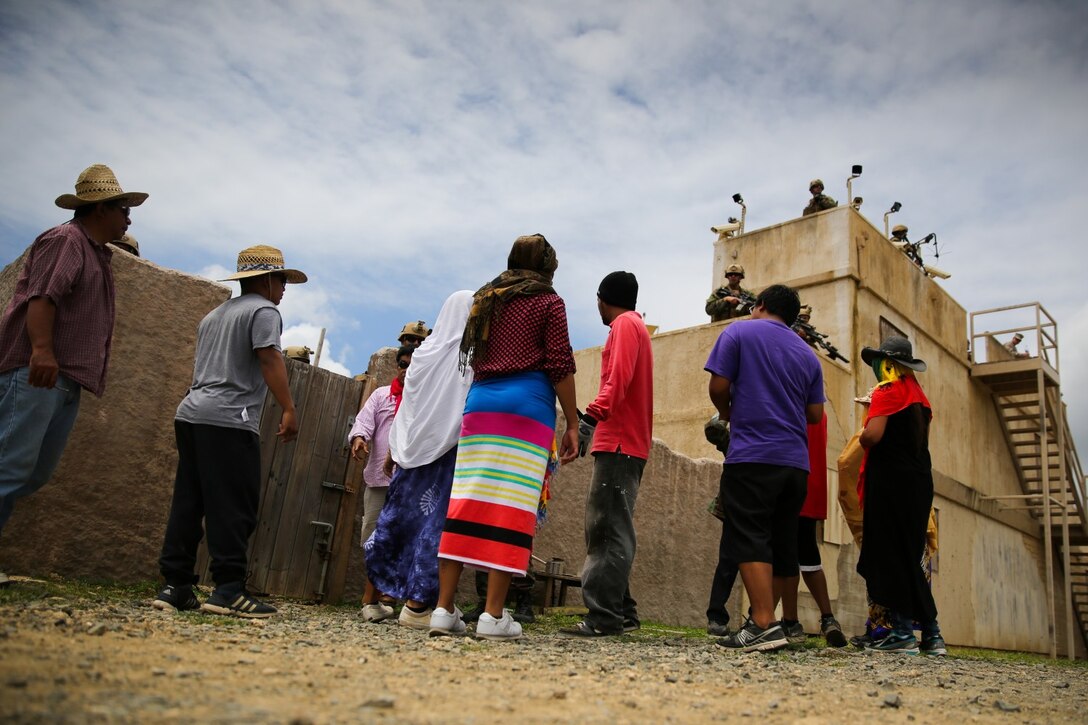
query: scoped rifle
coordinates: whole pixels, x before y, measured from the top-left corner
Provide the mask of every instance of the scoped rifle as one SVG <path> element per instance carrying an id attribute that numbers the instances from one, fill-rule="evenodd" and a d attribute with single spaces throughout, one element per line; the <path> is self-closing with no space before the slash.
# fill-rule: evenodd
<path id="1" fill-rule="evenodd" d="M 839 359 L 846 363 L 850 361 L 840 353 L 835 346 L 826 341 L 827 335 L 816 330 L 811 324 L 800 321 L 795 321 L 791 328 L 796 332 L 801 332 L 827 353 L 831 360 Z"/>
<path id="2" fill-rule="evenodd" d="M 742 301 L 736 307 L 737 312 L 743 314 L 750 314 L 756 305 L 756 297 L 749 293 L 742 291 L 736 294 L 728 293 L 737 297 Z"/>

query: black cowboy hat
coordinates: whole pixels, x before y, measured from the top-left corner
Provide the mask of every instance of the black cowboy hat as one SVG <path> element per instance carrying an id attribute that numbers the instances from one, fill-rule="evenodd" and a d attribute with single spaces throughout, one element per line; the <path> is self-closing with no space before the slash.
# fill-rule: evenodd
<path id="1" fill-rule="evenodd" d="M 878 358 L 889 358 L 916 372 L 924 372 L 927 368 L 926 363 L 920 359 L 914 358 L 911 344 L 905 337 L 893 336 L 885 339 L 878 349 L 866 347 L 861 352 L 861 356 L 864 362 L 871 365 Z"/>

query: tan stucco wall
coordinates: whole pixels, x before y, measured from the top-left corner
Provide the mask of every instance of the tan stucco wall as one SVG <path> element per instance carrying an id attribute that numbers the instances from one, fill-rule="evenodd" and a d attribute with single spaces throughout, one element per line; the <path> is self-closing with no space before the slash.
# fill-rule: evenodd
<path id="1" fill-rule="evenodd" d="M 105 395 L 100 399 L 83 390 L 78 417 L 58 469 L 51 480 L 38 493 L 18 501 L 0 542 L 3 560 L 11 573 L 31 575 L 55 574 L 126 581 L 145 580 L 158 577 L 157 561 L 171 497 L 176 461 L 173 427 L 174 413 L 191 380 L 197 326 L 202 317 L 230 295 L 229 288 L 115 251 L 112 259 L 116 285 L 116 319 Z M 0 301 L 6 309 L 22 264 L 22 257 L 0 272 Z"/>
<path id="2" fill-rule="evenodd" d="M 655 439 L 640 486 L 635 511 L 637 547 L 630 587 L 641 617 L 657 621 L 693 626 L 705 626 L 705 615 L 721 532 L 721 523 L 707 512 L 707 506 L 718 490 L 721 468 L 720 463 L 708 460 L 695 460 L 673 452 Z M 540 527 L 534 543 L 534 555 L 543 559 L 563 558 L 567 573 L 580 573 L 585 554 L 584 535 L 585 501 L 592 472 L 592 459 L 588 456 L 561 468 L 553 479 L 547 522 Z M 738 621 L 742 606 L 742 588 L 739 581 L 729 602 L 732 621 Z M 567 606 L 581 605 L 580 589 L 569 589 Z M 462 592 L 469 577 L 462 577 Z"/>

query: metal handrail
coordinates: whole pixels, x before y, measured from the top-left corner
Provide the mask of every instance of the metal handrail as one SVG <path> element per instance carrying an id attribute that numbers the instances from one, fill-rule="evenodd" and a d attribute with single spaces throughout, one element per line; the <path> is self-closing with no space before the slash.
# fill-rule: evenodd
<path id="1" fill-rule="evenodd" d="M 1038 301 L 992 308 L 969 313 L 969 343 L 973 358 L 977 364 L 980 342 L 991 336 L 1017 333 L 1030 333 L 1034 338 L 1039 357 L 1053 367 L 1059 373 L 1058 338 L 1057 323 L 1047 310 Z M 1030 310 L 1034 312 L 1035 323 L 1003 328 L 997 330 L 979 329 L 978 320 L 984 317 L 1019 310 Z"/>

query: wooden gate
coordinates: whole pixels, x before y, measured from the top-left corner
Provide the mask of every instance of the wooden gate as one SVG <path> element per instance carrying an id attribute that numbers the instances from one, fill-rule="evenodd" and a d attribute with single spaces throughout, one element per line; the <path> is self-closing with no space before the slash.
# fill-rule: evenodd
<path id="1" fill-rule="evenodd" d="M 287 360 L 290 390 L 298 412 L 299 434 L 295 441 L 284 445 L 276 435 L 282 410 L 270 392 L 266 399 L 260 425 L 262 489 L 257 527 L 250 543 L 247 587 L 255 594 L 269 594 L 313 601 L 324 601 L 333 567 L 333 552 L 350 539 L 356 501 L 354 486 L 348 485 L 350 456 L 345 441 L 360 405 L 364 383 L 302 362 Z M 209 583 L 206 548 L 201 544 L 202 580 Z"/>

